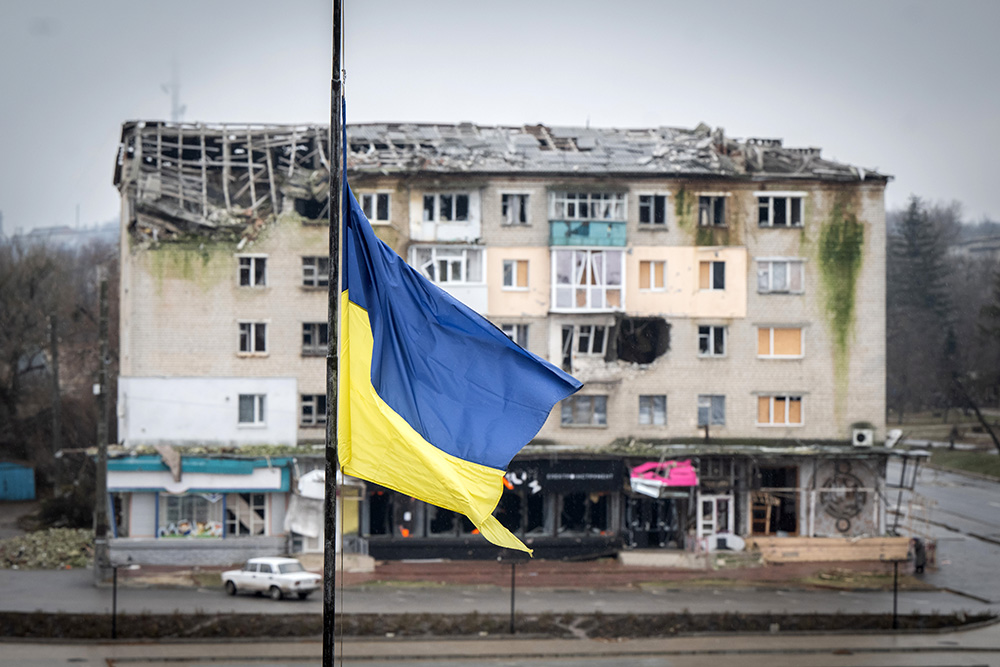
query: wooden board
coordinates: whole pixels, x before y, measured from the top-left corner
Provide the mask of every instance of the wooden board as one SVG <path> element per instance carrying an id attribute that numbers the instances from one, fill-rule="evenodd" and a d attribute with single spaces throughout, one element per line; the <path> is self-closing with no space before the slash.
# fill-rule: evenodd
<path id="1" fill-rule="evenodd" d="M 761 552 L 765 561 L 774 562 L 849 561 L 876 560 L 880 561 L 907 560 L 909 547 L 909 537 L 827 538 L 778 537 L 752 536 L 747 538 L 747 551 L 755 550 Z"/>

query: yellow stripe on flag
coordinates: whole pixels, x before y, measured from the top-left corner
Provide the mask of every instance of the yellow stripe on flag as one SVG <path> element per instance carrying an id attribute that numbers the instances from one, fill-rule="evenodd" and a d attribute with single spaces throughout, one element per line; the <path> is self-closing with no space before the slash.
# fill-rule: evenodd
<path id="1" fill-rule="evenodd" d="M 492 515 L 502 493 L 504 471 L 463 460 L 444 452 L 428 442 L 382 400 L 370 383 L 373 340 L 367 312 L 349 300 L 346 290 L 341 297 L 340 361 L 338 403 L 338 454 L 344 472 L 440 507 L 466 515 L 489 541 L 502 547 L 533 553 Z"/>

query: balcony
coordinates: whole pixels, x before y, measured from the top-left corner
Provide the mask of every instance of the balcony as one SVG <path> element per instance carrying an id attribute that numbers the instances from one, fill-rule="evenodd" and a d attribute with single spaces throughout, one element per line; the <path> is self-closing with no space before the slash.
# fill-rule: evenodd
<path id="1" fill-rule="evenodd" d="M 584 246 L 607 247 L 625 247 L 627 238 L 626 231 L 626 222 L 597 220 L 587 221 L 572 221 L 550 220 L 550 246 Z"/>

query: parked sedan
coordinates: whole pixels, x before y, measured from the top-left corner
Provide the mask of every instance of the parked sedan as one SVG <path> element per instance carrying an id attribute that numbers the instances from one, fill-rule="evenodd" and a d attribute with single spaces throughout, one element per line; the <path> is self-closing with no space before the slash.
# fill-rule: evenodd
<path id="1" fill-rule="evenodd" d="M 280 600 L 286 595 L 296 594 L 299 599 L 304 599 L 320 587 L 321 577 L 305 570 L 300 561 L 294 558 L 272 557 L 250 558 L 241 569 L 222 572 L 222 581 L 228 594 L 235 595 L 239 592 L 251 592 L 257 594 L 267 593 L 273 600 Z"/>

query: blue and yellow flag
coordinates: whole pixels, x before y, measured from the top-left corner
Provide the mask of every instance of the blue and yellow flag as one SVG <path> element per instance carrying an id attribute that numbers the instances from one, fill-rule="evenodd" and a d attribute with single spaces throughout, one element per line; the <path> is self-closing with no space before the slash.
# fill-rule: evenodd
<path id="1" fill-rule="evenodd" d="M 495 326 L 419 274 L 377 237 L 349 189 L 345 187 L 346 210 L 343 239 L 338 424 L 338 453 L 344 472 L 440 507 L 465 514 L 488 540 L 498 546 L 530 552 L 492 514 L 502 494 L 504 472 L 511 459 L 540 429 L 554 405 L 579 389 L 581 382 L 515 344 Z"/>

